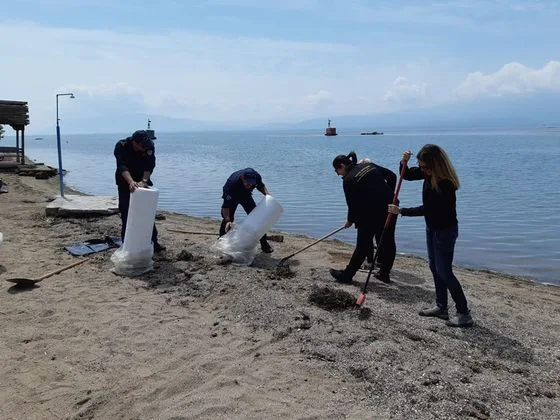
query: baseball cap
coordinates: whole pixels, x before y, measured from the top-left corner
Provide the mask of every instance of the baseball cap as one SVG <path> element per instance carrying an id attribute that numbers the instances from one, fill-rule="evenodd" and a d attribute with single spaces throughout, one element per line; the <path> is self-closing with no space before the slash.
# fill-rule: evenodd
<path id="1" fill-rule="evenodd" d="M 243 177 L 244 183 L 251 185 L 256 185 L 257 183 L 257 179 L 256 174 L 252 172 L 248 172 L 248 173 L 243 174 Z"/>
<path id="2" fill-rule="evenodd" d="M 145 147 L 148 147 L 153 146 L 153 142 L 150 139 L 146 131 L 144 130 L 137 130 L 131 135 L 132 140 L 140 144 Z"/>

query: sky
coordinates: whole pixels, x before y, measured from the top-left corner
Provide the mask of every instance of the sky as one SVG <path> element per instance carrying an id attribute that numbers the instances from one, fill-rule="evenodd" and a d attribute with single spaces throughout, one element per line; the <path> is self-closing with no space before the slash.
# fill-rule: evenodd
<path id="1" fill-rule="evenodd" d="M 457 104 L 475 106 L 490 98 L 537 98 L 541 95 L 560 95 L 560 1 L 476 0 L 453 1 L 355 0 L 157 0 L 0 0 L 0 99 L 29 101 L 32 132 L 52 131 L 56 123 L 56 93 L 73 92 L 77 99 L 59 98 L 61 120 L 109 117 L 133 113 L 216 122 L 233 122 L 243 127 L 274 122 L 298 122 L 309 118 L 384 113 Z"/>

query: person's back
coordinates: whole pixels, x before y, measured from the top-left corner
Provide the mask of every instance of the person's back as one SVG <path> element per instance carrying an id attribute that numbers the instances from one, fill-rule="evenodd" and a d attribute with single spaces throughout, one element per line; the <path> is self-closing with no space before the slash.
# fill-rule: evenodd
<path id="1" fill-rule="evenodd" d="M 390 187 L 389 183 L 393 177 L 396 183 L 396 175 L 387 169 L 381 167 L 370 162 L 356 164 L 344 177 L 343 185 L 348 205 L 357 224 L 373 217 L 387 214 L 387 205 L 392 202 L 394 185 Z"/>

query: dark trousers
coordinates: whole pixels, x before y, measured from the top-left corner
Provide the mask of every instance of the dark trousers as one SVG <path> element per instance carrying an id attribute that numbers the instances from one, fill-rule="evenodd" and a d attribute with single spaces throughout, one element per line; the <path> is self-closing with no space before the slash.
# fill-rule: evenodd
<path id="1" fill-rule="evenodd" d="M 130 190 L 126 187 L 118 186 L 119 203 L 118 204 L 122 222 L 121 231 L 121 239 L 124 243 L 128 213 L 130 202 Z M 158 233 L 154 222 L 152 234 L 152 241 L 154 244 L 157 243 L 157 239 Z"/>
<path id="2" fill-rule="evenodd" d="M 222 217 L 222 221 L 220 226 L 219 235 L 220 237 L 226 234 L 225 228 L 227 223 L 224 218 L 223 208 L 228 208 L 229 210 L 230 221 L 233 222 L 236 209 L 240 203 L 247 215 L 257 206 L 251 194 L 248 196 L 238 200 L 232 200 L 224 201 L 221 212 Z M 267 236 L 265 233 L 260 239 L 261 247 L 268 244 L 267 240 Z"/>
<path id="3" fill-rule="evenodd" d="M 429 262 L 429 266 L 433 276 L 436 294 L 436 302 L 437 306 L 443 309 L 447 309 L 448 299 L 448 290 L 455 303 L 457 312 L 464 314 L 468 313 L 467 301 L 462 288 L 458 280 L 452 270 L 455 244 L 458 236 L 458 227 L 455 226 L 450 228 L 434 230 L 426 229 L 427 247 Z"/>
<path id="4" fill-rule="evenodd" d="M 373 241 L 375 237 L 379 253 L 376 261 L 382 266 L 380 273 L 389 274 L 392 268 L 396 254 L 395 233 L 396 217 L 392 217 L 391 221 L 383 236 L 383 243 L 380 243 L 385 220 L 384 218 L 382 224 L 360 224 L 357 228 L 357 241 L 355 249 L 351 258 L 345 270 L 345 274 L 351 278 L 355 275 L 367 257 L 372 259 L 374 248 Z"/>

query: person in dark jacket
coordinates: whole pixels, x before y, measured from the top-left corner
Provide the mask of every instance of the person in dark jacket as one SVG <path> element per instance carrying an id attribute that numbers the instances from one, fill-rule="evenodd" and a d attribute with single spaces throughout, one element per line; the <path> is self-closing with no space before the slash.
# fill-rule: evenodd
<path id="1" fill-rule="evenodd" d="M 343 177 L 343 187 L 348 209 L 347 220 L 345 225 L 346 229 L 354 224 L 357 230 L 357 243 L 351 259 L 344 270 L 331 269 L 330 273 L 338 282 L 349 283 L 366 258 L 373 255 L 374 246 L 373 239 L 375 238 L 378 248 L 380 246 L 378 258 L 381 268 L 374 276 L 385 283 L 390 283 L 390 274 L 396 254 L 395 229 L 396 218 L 393 219 L 383 235 L 383 243 L 380 244 L 382 232 L 388 215 L 387 205 L 392 203 L 397 177 L 392 171 L 367 160 L 358 163 L 356 153 L 352 152 L 347 155 L 339 155 L 334 159 L 333 164 L 336 174 Z"/>
<path id="2" fill-rule="evenodd" d="M 252 193 L 255 188 L 264 195 L 268 195 L 269 193 L 264 183 L 260 174 L 252 168 L 246 168 L 232 173 L 223 187 L 223 203 L 221 209 L 222 220 L 219 232 L 220 237 L 225 235 L 231 228 L 237 206 L 240 204 L 248 215 L 256 206 Z M 268 242 L 266 234 L 260 240 L 262 252 L 269 253 L 273 252 L 273 249 Z"/>
<path id="3" fill-rule="evenodd" d="M 436 296 L 436 306 L 419 312 L 420 316 L 435 317 L 448 320 L 448 290 L 455 303 L 457 314 L 453 319 L 447 321 L 447 325 L 455 327 L 471 327 L 473 323 L 464 292 L 452 269 L 455 245 L 458 234 L 458 223 L 456 209 L 456 191 L 460 185 L 459 179 L 449 158 L 443 149 L 436 145 L 427 144 L 417 153 L 418 167 L 407 168 L 404 175 L 404 180 L 423 180 L 422 205 L 418 207 L 406 208 L 390 205 L 388 211 L 405 216 L 424 216 L 426 225 L 427 248 L 430 268 L 434 280 Z M 411 152 L 407 151 L 403 155 L 400 167 L 410 159 Z"/>
<path id="4" fill-rule="evenodd" d="M 119 209 L 121 216 L 122 223 L 121 232 L 121 238 L 123 242 L 125 237 L 127 220 L 130 201 L 130 194 L 140 187 L 152 186 L 153 184 L 150 178 L 155 166 L 156 161 L 154 144 L 145 130 L 137 130 L 130 137 L 118 141 L 115 146 L 114 153 L 116 160 L 116 164 L 115 181 L 118 187 L 119 201 Z M 165 250 L 165 247 L 158 243 L 158 233 L 154 223 L 152 235 L 152 241 L 155 253 Z"/>

